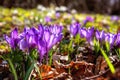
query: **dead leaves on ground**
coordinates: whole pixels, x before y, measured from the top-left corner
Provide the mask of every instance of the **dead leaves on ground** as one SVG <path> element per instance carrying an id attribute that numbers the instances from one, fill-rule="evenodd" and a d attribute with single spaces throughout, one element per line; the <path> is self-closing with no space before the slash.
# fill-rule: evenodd
<path id="1" fill-rule="evenodd" d="M 53 60 L 53 64 L 52 66 L 44 65 L 39 66 L 39 69 L 41 73 L 42 80 L 67 80 L 65 79 L 74 80 L 85 80 L 83 79 L 91 80 L 89 79 L 98 80 L 108 80 L 115 77 L 115 75 L 114 75 L 110 77 L 110 73 L 111 74 L 108 67 L 106 62 L 104 58 L 101 56 L 98 57 L 95 62 L 97 63 L 90 63 L 91 61 L 82 60 L 80 61 L 72 61 L 68 63 L 64 62 L 64 63 L 58 61 L 61 60 L 59 56 L 56 57 L 58 58 Z M 119 72 L 116 72 L 117 77 L 120 77 L 119 74 Z M 39 80 L 39 77 L 37 73 L 36 76 L 37 74 L 36 80 Z M 111 59 L 111 60 L 114 64 L 115 61 Z M 86 56 L 89 57 L 91 56 Z M 89 59 L 88 57 L 87 59 Z M 118 62 L 117 60 L 116 62 Z M 108 76 L 109 74 L 109 78 Z"/>
<path id="2" fill-rule="evenodd" d="M 57 78 L 57 80 L 61 79 L 65 80 L 63 79 L 76 79 L 74 80 L 83 78 L 95 75 L 93 74 L 94 66 L 92 63 L 88 63 L 84 61 L 79 61 L 75 62 L 71 61 L 69 64 L 65 65 L 61 63 L 57 62 L 59 61 L 55 61 L 53 62 L 54 68 L 51 67 L 47 65 L 41 65 L 39 68 L 39 69 L 41 73 L 42 79 L 45 80 L 52 79 L 56 80 Z"/>

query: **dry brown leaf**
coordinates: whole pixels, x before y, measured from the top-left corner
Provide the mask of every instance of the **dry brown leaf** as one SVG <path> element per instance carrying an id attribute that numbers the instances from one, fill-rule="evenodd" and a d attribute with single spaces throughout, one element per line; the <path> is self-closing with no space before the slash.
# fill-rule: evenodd
<path id="1" fill-rule="evenodd" d="M 84 61 L 76 61 L 78 62 L 73 62 L 73 66 L 69 69 L 71 69 L 71 74 L 74 78 L 75 79 L 80 79 L 86 77 L 93 76 L 94 74 L 93 73 L 94 65 L 90 63 L 88 63 Z"/>
<path id="2" fill-rule="evenodd" d="M 61 73 L 53 78 L 53 80 L 73 80 L 71 76 L 67 73 L 63 72 L 64 73 Z"/>
<path id="3" fill-rule="evenodd" d="M 98 74 L 104 72 L 107 67 L 108 67 L 106 62 L 105 59 L 101 56 L 99 56 L 96 61 L 96 63 L 95 74 Z"/>
<path id="4" fill-rule="evenodd" d="M 41 74 L 43 80 L 47 80 L 54 77 L 57 73 L 56 74 L 55 70 L 53 70 L 50 66 L 46 65 L 43 65 L 39 67 Z"/>
<path id="5" fill-rule="evenodd" d="M 58 72 L 58 73 L 62 73 L 65 72 L 69 73 L 70 70 L 70 74 L 75 78 L 80 79 L 86 77 L 95 75 L 93 73 L 94 65 L 92 63 L 88 63 L 84 61 L 79 61 L 75 62 L 71 61 L 69 64 L 65 65 L 61 63 L 57 62 L 59 61 L 54 61 L 54 65 L 55 67 Z"/>

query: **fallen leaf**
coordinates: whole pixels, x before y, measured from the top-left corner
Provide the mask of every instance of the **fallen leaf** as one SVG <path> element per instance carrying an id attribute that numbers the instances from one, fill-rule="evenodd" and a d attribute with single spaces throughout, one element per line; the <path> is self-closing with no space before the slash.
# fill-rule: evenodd
<path id="1" fill-rule="evenodd" d="M 74 62 L 72 60 L 69 64 L 65 65 L 61 63 L 60 64 L 57 60 L 56 62 L 55 60 L 54 65 L 58 73 L 62 73 L 65 72 L 71 74 L 72 77 L 79 79 L 90 76 L 91 76 L 95 75 L 93 74 L 94 66 L 92 63 L 88 63 L 84 61 L 80 61 Z"/>

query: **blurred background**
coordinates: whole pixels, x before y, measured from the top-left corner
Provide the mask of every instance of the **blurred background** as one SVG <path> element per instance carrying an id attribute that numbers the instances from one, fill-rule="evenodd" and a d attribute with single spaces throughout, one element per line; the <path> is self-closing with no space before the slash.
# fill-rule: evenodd
<path id="1" fill-rule="evenodd" d="M 62 6 L 66 6 L 68 9 L 68 11 L 72 9 L 76 9 L 78 12 L 93 13 L 107 14 L 114 15 L 114 14 L 119 15 L 120 13 L 120 0 L 0 0 L 0 6 L 3 6 L 9 8 L 16 7 L 27 8 L 25 9 L 35 8 L 39 5 L 42 5 L 46 7 L 50 7 L 51 3 L 52 4 L 55 6 L 59 6 L 57 7 Z"/>

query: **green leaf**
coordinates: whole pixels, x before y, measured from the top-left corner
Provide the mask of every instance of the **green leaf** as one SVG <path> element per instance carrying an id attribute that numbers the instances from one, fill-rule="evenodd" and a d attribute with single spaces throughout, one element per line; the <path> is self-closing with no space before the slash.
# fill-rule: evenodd
<path id="1" fill-rule="evenodd" d="M 110 50 L 110 46 L 109 42 L 106 42 L 105 44 L 107 52 L 107 54 Z"/>
<path id="2" fill-rule="evenodd" d="M 94 41 L 94 47 L 96 54 L 98 53 L 100 49 L 100 45 L 99 41 L 97 41 L 94 39 L 93 43 Z"/>
<path id="3" fill-rule="evenodd" d="M 119 59 L 120 59 L 120 49 L 115 50 L 116 53 Z"/>
<path id="4" fill-rule="evenodd" d="M 0 57 L 1 58 L 5 60 L 5 59 L 1 54 Z"/>
<path id="5" fill-rule="evenodd" d="M 78 33 L 75 37 L 76 44 L 77 42 L 79 45 L 80 39 L 80 35 Z"/>
<path id="6" fill-rule="evenodd" d="M 50 59 L 49 57 L 49 64 L 51 67 L 52 63 L 52 60 L 53 50 L 50 50 L 49 55 Z"/>
<path id="7" fill-rule="evenodd" d="M 115 73 L 115 69 L 113 65 L 108 57 L 103 49 L 101 49 L 101 52 L 107 63 L 111 72 L 114 74 Z"/>
<path id="8" fill-rule="evenodd" d="M 32 69 L 33 71 L 34 65 L 36 63 L 33 62 L 27 71 L 26 75 L 25 76 L 24 80 L 28 80 L 30 76 Z"/>
<path id="9" fill-rule="evenodd" d="M 68 46 L 68 49 L 71 53 L 73 50 L 72 46 L 73 42 L 73 38 L 72 38 Z"/>
<path id="10" fill-rule="evenodd" d="M 39 75 L 40 79 L 41 80 L 42 80 L 42 78 L 41 74 L 39 70 L 39 66 L 38 68 L 37 64 L 35 64 L 35 68 L 37 71 Z"/>
<path id="11" fill-rule="evenodd" d="M 16 74 L 16 69 L 15 69 L 13 64 L 11 60 L 9 59 L 7 59 L 8 62 L 10 66 L 12 72 L 14 76 L 14 79 L 17 80 L 18 80 L 17 73 Z"/>

